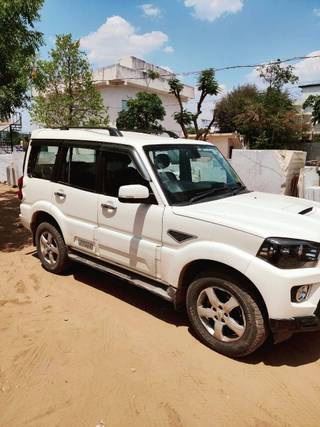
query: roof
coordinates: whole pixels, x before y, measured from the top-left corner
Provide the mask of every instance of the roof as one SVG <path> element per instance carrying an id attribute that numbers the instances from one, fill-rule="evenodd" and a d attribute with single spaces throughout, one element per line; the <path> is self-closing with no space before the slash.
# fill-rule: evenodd
<path id="1" fill-rule="evenodd" d="M 153 93 L 165 94 L 166 95 L 170 94 L 170 90 L 168 82 L 174 73 L 135 57 L 131 56 L 120 59 L 118 63 L 97 69 L 93 71 L 93 82 L 98 89 L 109 88 L 110 86 L 120 88 L 127 86 L 146 89 Z M 194 87 L 184 83 L 184 87 L 181 93 L 181 96 L 184 102 L 194 98 Z M 153 80 L 152 79 L 147 82 L 146 72 L 149 70 L 153 70 L 159 73 L 159 77 Z"/>
<path id="2" fill-rule="evenodd" d="M 175 139 L 168 137 L 135 133 L 133 132 L 129 132 L 123 136 L 110 136 L 109 130 L 101 129 L 86 129 L 82 128 L 56 129 L 45 128 L 32 131 L 31 139 L 58 140 L 68 140 L 91 141 L 104 143 L 112 143 L 133 146 L 135 146 L 175 144 L 181 143 L 186 144 L 195 144 L 196 140 L 182 139 Z M 201 141 L 202 144 L 208 144 L 207 142 Z"/>

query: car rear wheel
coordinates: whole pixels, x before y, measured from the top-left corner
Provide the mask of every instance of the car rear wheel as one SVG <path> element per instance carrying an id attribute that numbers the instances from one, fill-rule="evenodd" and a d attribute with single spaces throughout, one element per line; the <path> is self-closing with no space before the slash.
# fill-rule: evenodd
<path id="1" fill-rule="evenodd" d="M 67 250 L 64 240 L 61 234 L 54 225 L 45 222 L 40 224 L 37 228 L 36 233 L 36 240 L 37 250 L 38 256 L 41 262 L 43 267 L 48 271 L 58 274 L 62 273 L 66 270 L 69 265 L 69 262 Z"/>
<path id="2" fill-rule="evenodd" d="M 186 302 L 188 315 L 192 326 L 197 336 L 207 345 L 218 352 L 231 357 L 242 357 L 251 353 L 261 346 L 266 339 L 268 332 L 262 309 L 261 309 L 256 297 L 248 288 L 242 286 L 239 280 L 231 275 L 224 273 L 217 273 L 208 271 L 193 281 L 188 288 Z"/>

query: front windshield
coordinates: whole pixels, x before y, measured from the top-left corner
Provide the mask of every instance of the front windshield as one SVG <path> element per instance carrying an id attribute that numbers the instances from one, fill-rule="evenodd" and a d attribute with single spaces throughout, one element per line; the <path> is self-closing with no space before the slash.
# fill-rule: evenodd
<path id="1" fill-rule="evenodd" d="M 195 144 L 172 144 L 168 145 L 155 145 L 143 147 L 159 179 L 161 185 L 168 199 L 169 203 L 174 205 L 196 203 L 202 201 L 206 201 L 211 198 L 218 198 L 230 196 L 244 189 L 243 185 L 235 172 L 221 154 L 214 146 Z"/>

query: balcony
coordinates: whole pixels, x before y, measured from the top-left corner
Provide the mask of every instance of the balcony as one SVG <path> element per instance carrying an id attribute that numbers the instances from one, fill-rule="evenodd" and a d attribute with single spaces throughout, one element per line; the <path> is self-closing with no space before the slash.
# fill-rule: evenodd
<path id="1" fill-rule="evenodd" d="M 154 80 L 147 79 L 146 69 L 150 69 L 150 67 L 143 69 L 134 69 L 121 64 L 116 64 L 108 67 L 101 68 L 93 72 L 93 78 L 95 85 L 99 88 L 110 86 L 121 86 L 125 85 L 137 87 L 143 90 L 148 90 L 153 93 L 165 94 L 169 94 L 169 87 L 168 80 L 176 75 L 159 67 L 154 67 L 154 71 L 159 72 L 160 77 Z M 181 95 L 184 102 L 194 98 L 194 88 L 189 85 L 185 85 Z"/>

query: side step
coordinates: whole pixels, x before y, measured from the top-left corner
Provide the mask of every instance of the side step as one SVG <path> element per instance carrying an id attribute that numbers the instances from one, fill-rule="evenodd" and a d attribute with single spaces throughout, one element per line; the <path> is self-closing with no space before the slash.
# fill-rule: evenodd
<path id="1" fill-rule="evenodd" d="M 104 272 L 115 276 L 127 281 L 132 284 L 141 288 L 145 289 L 154 294 L 166 300 L 167 301 L 174 302 L 175 296 L 175 290 L 173 287 L 165 285 L 153 280 L 116 266 L 110 264 L 103 261 L 97 260 L 78 253 L 69 252 L 68 257 L 73 261 L 75 261 Z"/>

